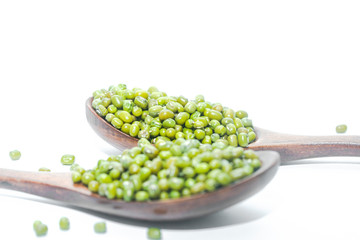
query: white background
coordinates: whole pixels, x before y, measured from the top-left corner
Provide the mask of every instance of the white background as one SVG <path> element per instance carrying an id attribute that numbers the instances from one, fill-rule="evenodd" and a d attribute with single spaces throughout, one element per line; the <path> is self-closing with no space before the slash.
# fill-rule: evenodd
<path id="1" fill-rule="evenodd" d="M 84 102 L 94 90 L 120 83 L 133 87 L 147 88 L 153 84 L 170 95 L 183 95 L 190 98 L 202 93 L 208 101 L 221 103 L 232 108 L 247 110 L 255 125 L 273 131 L 310 135 L 333 135 L 337 124 L 347 123 L 348 134 L 360 135 L 359 90 L 360 71 L 360 3 L 356 1 L 307 0 L 299 1 L 91 1 L 0 1 L 0 167 L 37 172 L 38 167 L 48 167 L 54 172 L 66 172 L 69 168 L 61 165 L 60 159 L 63 154 L 70 153 L 76 155 L 76 162 L 87 168 L 93 167 L 97 160 L 119 152 L 98 137 L 86 123 Z M 360 158 L 337 157 L 307 160 L 307 164 L 281 166 L 275 178 L 258 194 L 243 202 L 213 215 L 185 222 L 171 223 L 150 223 L 113 217 L 80 210 L 22 193 L 0 189 L 0 239 L 36 239 L 32 226 L 33 221 L 39 219 L 48 225 L 49 231 L 45 239 L 75 238 L 81 236 L 91 239 L 146 239 L 146 229 L 150 226 L 161 227 L 164 239 L 359 239 L 360 201 Z M 106 220 L 108 230 L 105 236 L 93 233 L 93 223 Z M 63 232 L 57 228 L 60 216 L 70 217 L 71 231 Z M 7 154 L 15 148 L 23 152 L 20 160 L 12 161 Z"/>

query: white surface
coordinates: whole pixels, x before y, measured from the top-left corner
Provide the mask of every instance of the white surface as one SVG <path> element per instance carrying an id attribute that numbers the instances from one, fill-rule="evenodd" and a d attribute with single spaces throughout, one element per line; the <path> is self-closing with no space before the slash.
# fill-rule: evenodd
<path id="1" fill-rule="evenodd" d="M 0 97 L 1 107 L 0 142 L 0 167 L 34 171 L 43 166 L 56 171 L 68 171 L 68 167 L 60 165 L 60 157 L 66 153 L 74 154 L 79 164 L 91 169 L 97 160 L 118 152 L 98 137 L 87 124 L 84 112 L 84 103 L 94 90 L 122 82 L 129 86 L 146 88 L 152 84 L 170 94 L 192 98 L 197 94 L 204 94 L 207 99 L 237 109 L 247 110 L 255 125 L 276 131 L 299 134 L 322 135 L 335 134 L 335 125 L 342 123 L 348 124 L 348 134 L 360 134 L 359 94 L 360 64 L 360 5 L 358 1 L 279 1 L 123 1 L 0 1 Z M 50 227 L 46 239 L 74 238 L 81 235 L 93 239 L 146 239 L 146 227 L 151 226 L 162 227 L 163 239 L 359 239 L 360 193 L 360 158 L 339 158 L 314 159 L 325 164 L 305 164 L 280 167 L 277 175 L 264 190 L 246 201 L 213 215 L 187 222 L 155 224 L 114 218 L 63 206 L 38 197 L 0 189 L 0 239 L 37 239 L 31 227 L 34 220 L 40 219 Z M 104 236 L 93 233 L 93 223 L 106 220 L 108 229 Z M 57 228 L 60 216 L 70 217 L 71 230 L 63 233 Z M 18 148 L 22 154 L 20 161 L 11 161 L 7 153 Z"/>

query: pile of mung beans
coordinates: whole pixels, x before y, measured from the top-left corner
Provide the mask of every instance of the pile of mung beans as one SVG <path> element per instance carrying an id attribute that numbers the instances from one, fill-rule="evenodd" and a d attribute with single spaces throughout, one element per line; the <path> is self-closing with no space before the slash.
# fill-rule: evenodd
<path id="1" fill-rule="evenodd" d="M 221 187 L 226 186 L 238 180 L 250 175 L 260 167 L 262 163 L 255 151 L 239 147 L 235 147 L 220 141 L 210 144 L 208 143 L 202 144 L 199 140 L 179 138 L 174 141 L 166 141 L 162 139 L 153 144 L 145 138 L 141 138 L 138 143 L 138 146 L 125 150 L 119 155 L 109 157 L 105 160 L 99 160 L 96 166 L 92 169 L 86 170 L 77 164 L 71 165 L 72 175 L 72 179 L 74 183 L 81 183 L 87 186 L 89 190 L 109 199 L 120 199 L 126 201 L 142 201 L 172 199 L 189 196 L 196 194 L 207 192 L 211 192 Z"/>
<path id="2" fill-rule="evenodd" d="M 242 110 L 235 111 L 218 103 L 211 103 L 205 100 L 203 95 L 197 95 L 194 100 L 190 100 L 182 96 L 175 97 L 169 96 L 164 92 L 160 91 L 155 87 L 151 87 L 146 90 L 138 88 L 129 89 L 125 84 L 119 84 L 108 88 L 108 90 L 103 89 L 93 92 L 93 97 L 92 106 L 100 116 L 104 118 L 107 122 L 117 129 L 133 137 L 139 138 L 145 138 L 154 143 L 159 139 L 169 141 L 181 138 L 188 139 L 196 139 L 204 143 L 210 144 L 216 142 L 221 141 L 233 146 L 247 147 L 249 143 L 255 141 L 256 137 L 252 124 L 252 120 L 248 118 L 247 112 Z"/>
<path id="3" fill-rule="evenodd" d="M 139 139 L 138 146 L 125 150 L 122 154 L 97 161 L 97 166 L 92 169 L 86 170 L 75 163 L 71 166 L 73 182 L 85 184 L 90 191 L 110 199 L 121 199 L 125 201 L 139 201 L 175 199 L 205 192 L 210 192 L 250 175 L 260 167 L 261 163 L 255 151 L 243 148 L 256 139 L 254 129 L 246 111 L 241 110 L 235 111 L 218 103 L 211 103 L 205 100 L 203 95 L 197 95 L 193 101 L 182 96 L 176 97 L 170 96 L 154 87 L 145 90 L 138 88 L 129 89 L 124 83 L 104 89 L 98 90 L 93 93 L 92 106 L 98 114 L 114 127 L 131 136 Z"/>

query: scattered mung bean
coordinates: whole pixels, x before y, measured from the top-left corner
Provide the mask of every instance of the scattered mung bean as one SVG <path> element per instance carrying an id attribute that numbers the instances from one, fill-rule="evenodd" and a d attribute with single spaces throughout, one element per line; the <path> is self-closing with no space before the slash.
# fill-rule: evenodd
<path id="1" fill-rule="evenodd" d="M 341 125 L 337 125 L 336 128 L 336 132 L 339 133 L 345 133 L 347 130 L 347 125 L 343 124 L 339 124 Z"/>
<path id="2" fill-rule="evenodd" d="M 12 160 L 19 160 L 21 156 L 21 152 L 17 150 L 12 150 L 14 151 L 10 151 L 9 155 Z"/>

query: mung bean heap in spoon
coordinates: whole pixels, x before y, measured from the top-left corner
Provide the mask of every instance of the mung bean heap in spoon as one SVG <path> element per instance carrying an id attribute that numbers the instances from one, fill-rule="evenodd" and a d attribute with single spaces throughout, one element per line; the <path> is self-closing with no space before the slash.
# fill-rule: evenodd
<path id="1" fill-rule="evenodd" d="M 189 100 L 182 96 L 176 97 L 168 96 L 152 86 L 147 91 L 136 88 L 128 90 L 125 85 L 119 84 L 106 90 L 102 89 L 94 92 L 93 96 L 86 101 L 86 113 L 87 119 L 94 131 L 108 143 L 121 150 L 136 146 L 138 139 L 144 137 L 155 143 L 157 139 L 174 140 L 178 138 L 192 139 L 193 138 L 205 143 L 222 142 L 231 146 L 240 146 L 256 150 L 270 150 L 277 151 L 281 157 L 281 164 L 286 164 L 299 159 L 335 156 L 360 156 L 360 136 L 341 135 L 325 136 L 312 136 L 294 135 L 274 132 L 253 126 L 246 112 L 242 110 L 235 111 L 217 103 L 213 104 L 206 101 L 202 95 L 197 96 L 194 100 Z"/>
<path id="2" fill-rule="evenodd" d="M 61 173 L 41 172 L 28 172 L 4 169 L 0 169 L 0 188 L 4 188 L 28 193 L 60 201 L 75 206 L 117 216 L 143 220 L 160 221 L 179 220 L 197 217 L 215 212 L 247 199 L 259 191 L 269 183 L 276 173 L 280 161 L 279 154 L 273 151 L 259 151 L 245 150 L 241 147 L 226 146 L 222 141 L 212 144 L 202 144 L 196 139 L 186 140 L 179 138 L 175 142 L 160 140 L 154 145 L 143 139 L 138 142 L 139 146 L 126 150 L 118 156 L 111 156 L 105 160 L 99 160 L 95 168 L 86 170 L 76 164 L 71 167 L 72 172 Z"/>
<path id="3" fill-rule="evenodd" d="M 246 147 L 257 138 L 253 129 L 251 119 L 248 118 L 247 112 L 242 110 L 234 111 L 234 110 L 223 106 L 219 103 L 212 103 L 205 101 L 204 96 L 200 95 L 196 96 L 194 101 L 181 96 L 176 97 L 170 96 L 154 87 L 150 87 L 147 91 L 137 88 L 129 89 L 123 84 L 109 87 L 109 90 L 102 89 L 94 92 L 91 105 L 98 115 L 104 119 L 112 126 L 122 132 L 130 136 L 138 139 L 143 138 L 147 139 L 153 143 L 160 139 L 167 141 L 173 141 L 180 138 L 187 139 L 196 139 L 204 143 L 224 142 L 226 145 Z"/>
<path id="4" fill-rule="evenodd" d="M 245 150 L 241 147 L 228 146 L 222 142 L 218 142 L 211 144 L 201 144 L 198 140 L 192 139 L 187 140 L 180 138 L 173 142 L 171 141 L 158 140 L 155 145 L 152 144 L 144 138 L 138 141 L 138 146 L 126 150 L 119 155 L 111 156 L 106 160 L 99 160 L 96 166 L 92 169 L 86 170 L 76 164 L 71 167 L 72 173 L 72 179 L 74 183 L 80 183 L 86 186 L 91 192 L 96 193 L 108 199 L 119 199 L 129 202 L 133 201 L 142 202 L 153 200 L 177 199 L 207 192 L 212 192 L 222 187 L 227 186 L 241 179 L 245 179 L 261 168 L 262 164 L 258 154 L 252 150 Z"/>

